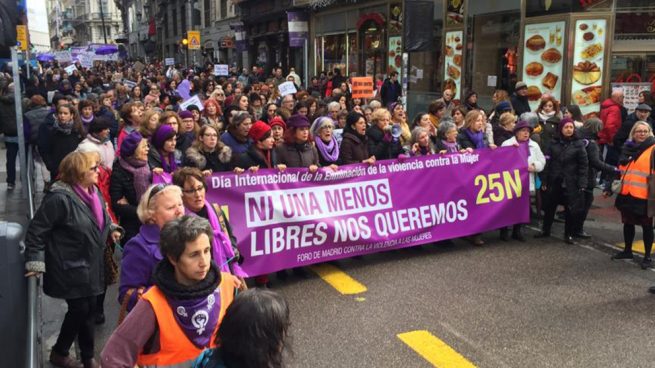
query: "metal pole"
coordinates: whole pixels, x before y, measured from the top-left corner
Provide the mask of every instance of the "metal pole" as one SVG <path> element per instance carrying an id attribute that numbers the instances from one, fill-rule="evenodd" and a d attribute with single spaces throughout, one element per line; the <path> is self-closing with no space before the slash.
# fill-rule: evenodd
<path id="1" fill-rule="evenodd" d="M 102 0 L 99 0 L 100 8 L 100 14 L 102 26 L 104 41 L 105 44 L 107 44 L 107 37 L 105 24 L 104 13 L 102 4 Z"/>
<path id="2" fill-rule="evenodd" d="M 307 89 L 309 85 L 309 71 L 308 64 L 309 58 L 308 53 L 309 43 L 308 45 L 308 40 L 307 37 L 304 41 L 304 56 L 303 54 L 304 61 L 303 59 L 304 73 L 305 89 Z"/>
<path id="3" fill-rule="evenodd" d="M 29 368 L 34 368 L 39 367 L 39 363 L 37 345 L 37 341 L 38 337 L 37 332 L 37 322 L 38 318 L 37 313 L 37 302 L 38 290 L 37 277 L 34 276 L 27 279 L 27 297 L 28 329 L 27 334 L 26 366 Z"/>
<path id="4" fill-rule="evenodd" d="M 24 134 L 22 134 L 23 130 L 23 122 L 22 99 L 21 84 L 19 71 L 17 46 L 11 47 L 14 88 L 14 96 L 19 147 L 19 160 L 22 185 L 21 185 L 23 197 L 32 195 L 28 193 L 26 183 L 27 178 L 26 176 L 27 172 L 26 167 L 26 155 Z"/>

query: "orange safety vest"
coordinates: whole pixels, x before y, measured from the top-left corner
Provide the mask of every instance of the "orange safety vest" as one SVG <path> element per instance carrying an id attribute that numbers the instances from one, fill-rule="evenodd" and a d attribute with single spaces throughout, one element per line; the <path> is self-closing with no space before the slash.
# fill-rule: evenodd
<path id="1" fill-rule="evenodd" d="M 621 193 L 623 195 L 629 195 L 635 198 L 642 199 L 648 199 L 648 185 L 647 180 L 651 170 L 651 158 L 653 150 L 651 146 L 641 154 L 637 159 L 632 161 L 626 165 L 619 166 L 619 168 L 623 174 L 622 180 Z"/>
<path id="2" fill-rule="evenodd" d="M 159 329 L 159 351 L 151 354 L 140 353 L 137 359 L 138 367 L 163 367 L 161 366 L 180 368 L 192 366 L 194 361 L 202 352 L 206 348 L 215 348 L 214 338 L 210 340 L 209 346 L 199 348 L 188 339 L 178 324 L 171 308 L 164 294 L 157 286 L 153 286 L 141 297 L 150 303 L 156 318 Z M 220 309 L 218 322 L 213 332 L 214 336 L 221 322 L 227 308 L 233 300 L 235 288 L 234 276 L 221 272 L 220 295 Z"/>

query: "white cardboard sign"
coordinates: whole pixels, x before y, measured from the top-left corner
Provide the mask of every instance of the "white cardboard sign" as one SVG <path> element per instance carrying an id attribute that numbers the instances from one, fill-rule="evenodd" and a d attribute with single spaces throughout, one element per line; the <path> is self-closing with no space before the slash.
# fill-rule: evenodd
<path id="1" fill-rule="evenodd" d="M 219 76 L 229 76 L 229 66 L 226 64 L 215 64 L 214 67 L 214 75 Z"/>
<path id="2" fill-rule="evenodd" d="M 193 96 L 182 103 L 179 104 L 179 110 L 182 111 L 187 110 L 187 106 L 194 105 L 198 107 L 201 112 L 204 108 L 202 103 L 199 98 L 198 95 L 195 95 Z"/>
<path id="3" fill-rule="evenodd" d="M 283 97 L 287 95 L 296 93 L 297 91 L 293 82 L 289 81 L 282 83 L 278 86 L 278 88 L 282 97 Z"/>

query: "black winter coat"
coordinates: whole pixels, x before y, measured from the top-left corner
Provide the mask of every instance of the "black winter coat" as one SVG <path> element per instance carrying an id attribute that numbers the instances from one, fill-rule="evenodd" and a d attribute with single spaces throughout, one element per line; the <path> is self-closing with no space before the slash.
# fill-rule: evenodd
<path id="1" fill-rule="evenodd" d="M 510 97 L 510 101 L 516 115 L 520 117 L 523 113 L 527 112 L 531 112 L 531 110 L 527 96 L 525 97 L 520 96 L 515 93 Z"/>
<path id="2" fill-rule="evenodd" d="M 461 129 L 457 137 L 457 142 L 461 149 L 468 149 L 466 148 L 478 149 L 475 144 L 464 130 L 465 129 Z M 488 138 L 486 134 L 483 134 L 483 140 L 485 148 L 489 146 Z"/>
<path id="3" fill-rule="evenodd" d="M 402 152 L 402 147 L 400 141 L 396 141 L 385 139 L 386 133 L 381 130 L 378 126 L 374 125 L 367 129 L 366 134 L 368 141 L 368 154 L 375 156 L 376 160 L 396 159 Z"/>
<path id="4" fill-rule="evenodd" d="M 54 125 L 45 123 L 39 127 L 38 140 L 38 145 L 39 153 L 51 175 L 53 182 L 58 174 L 58 166 L 64 157 L 75 150 L 84 137 L 81 133 L 77 132 L 73 129 L 70 134 L 65 134 L 54 128 Z"/>
<path id="5" fill-rule="evenodd" d="M 277 160 L 278 164 L 283 164 L 288 167 L 307 168 L 312 165 L 316 165 L 319 166 L 319 153 L 313 144 L 309 143 L 301 144 L 302 145 L 285 143 L 275 148 Z"/>
<path id="6" fill-rule="evenodd" d="M 367 136 L 360 136 L 352 132 L 345 132 L 343 135 L 343 139 L 340 146 L 339 163 L 343 165 L 359 163 L 369 158 L 370 156 L 368 149 L 368 140 Z"/>
<path id="7" fill-rule="evenodd" d="M 12 137 L 17 137 L 17 128 L 16 113 L 15 96 L 13 92 L 0 97 L 0 133 L 4 133 L 6 137 L 7 136 Z"/>
<path id="8" fill-rule="evenodd" d="M 584 143 L 589 163 L 586 189 L 593 190 L 596 185 L 596 179 L 598 171 L 608 174 L 613 174 L 616 172 L 614 166 L 604 163 L 600 158 L 600 151 L 597 142 L 597 136 L 582 128 L 578 132 Z"/>
<path id="9" fill-rule="evenodd" d="M 589 163 L 584 141 L 576 137 L 570 140 L 563 139 L 559 137 L 552 141 L 547 151 L 544 153 L 547 159 L 546 166 L 542 173 L 543 183 L 549 187 L 565 184 L 567 192 L 573 193 L 587 188 Z"/>
<path id="10" fill-rule="evenodd" d="M 239 155 L 236 161 L 236 166 L 245 170 L 248 170 L 250 167 L 257 166 L 261 169 L 269 169 L 274 167 L 277 163 L 277 159 L 275 149 L 271 150 L 271 167 L 269 167 L 264 157 L 260 152 L 255 146 L 255 143 L 248 148 L 248 151 Z"/>
<path id="11" fill-rule="evenodd" d="M 101 231 L 91 211 L 68 184 L 56 182 L 46 196 L 28 227 L 25 239 L 26 248 L 25 257 L 27 271 L 45 271 L 43 289 L 46 294 L 54 298 L 71 299 L 100 295 L 105 292 L 104 257 L 104 248 L 111 231 L 116 229 L 105 209 L 104 214 L 105 225 Z M 104 208 L 104 202 L 101 195 L 98 196 Z"/>
<path id="12" fill-rule="evenodd" d="M 141 224 L 136 211 L 139 202 L 134 185 L 134 175 L 122 167 L 117 160 L 113 166 L 110 182 L 109 190 L 111 201 L 111 207 L 118 218 L 121 225 L 125 230 L 124 243 L 136 235 L 139 231 Z M 119 204 L 118 202 L 121 198 L 125 198 L 129 204 Z"/>

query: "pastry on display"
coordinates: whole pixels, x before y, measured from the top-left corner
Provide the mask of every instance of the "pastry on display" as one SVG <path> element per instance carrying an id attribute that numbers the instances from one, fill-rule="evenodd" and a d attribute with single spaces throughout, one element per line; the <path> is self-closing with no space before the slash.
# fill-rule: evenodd
<path id="1" fill-rule="evenodd" d="M 589 41 L 593 40 L 595 36 L 593 32 L 587 32 L 583 34 L 583 38 L 585 41 Z"/>
<path id="2" fill-rule="evenodd" d="M 527 75 L 532 76 L 538 76 L 542 74 L 544 70 L 544 65 L 538 62 L 530 62 L 530 63 L 526 65 L 525 71 Z"/>
<path id="3" fill-rule="evenodd" d="M 573 76 L 574 80 L 581 84 L 586 85 L 592 84 L 596 82 L 600 79 L 601 75 L 601 70 L 599 66 L 595 63 L 587 61 L 583 61 L 574 66 L 573 72 Z"/>
<path id="4" fill-rule="evenodd" d="M 542 94 L 542 93 L 538 86 L 532 85 L 530 87 L 529 85 L 527 92 L 527 96 L 529 101 L 537 101 L 541 98 Z"/>
<path id="5" fill-rule="evenodd" d="M 534 51 L 538 51 L 546 47 L 546 43 L 545 39 L 541 36 L 539 35 L 535 35 L 531 37 L 526 41 L 526 47 L 531 50 Z"/>
<path id="6" fill-rule="evenodd" d="M 602 86 L 590 86 L 577 91 L 573 95 L 573 99 L 576 104 L 580 106 L 585 106 L 595 104 L 600 102 L 602 90 Z"/>
<path id="7" fill-rule="evenodd" d="M 588 25 L 586 23 L 582 23 L 581 25 L 580 23 L 579 29 L 584 31 L 585 30 L 589 29 L 588 28 Z"/>
<path id="8" fill-rule="evenodd" d="M 460 78 L 461 74 L 460 70 L 456 67 L 452 65 L 448 64 L 447 71 L 448 76 L 449 76 L 456 80 Z"/>
<path id="9" fill-rule="evenodd" d="M 601 44 L 600 43 L 596 43 L 585 48 L 581 53 L 581 57 L 585 59 L 589 59 L 593 58 L 602 52 L 603 48 Z"/>
<path id="10" fill-rule="evenodd" d="M 454 79 L 447 79 L 444 83 L 444 91 L 445 89 L 449 89 L 452 91 L 453 95 L 456 95 L 457 91 L 457 85 Z"/>
<path id="11" fill-rule="evenodd" d="M 553 90 L 555 87 L 558 81 L 558 76 L 550 72 L 548 72 L 542 81 L 542 85 L 548 89 Z"/>
<path id="12" fill-rule="evenodd" d="M 462 55 L 455 55 L 453 58 L 453 63 L 458 66 L 461 67 L 462 59 Z"/>
<path id="13" fill-rule="evenodd" d="M 447 45 L 445 48 L 445 54 L 448 58 L 449 57 L 453 56 L 454 52 L 454 49 L 450 46 Z"/>
<path id="14" fill-rule="evenodd" d="M 557 49 L 553 48 L 548 49 L 542 53 L 541 58 L 542 60 L 553 64 L 557 63 L 562 59 L 562 55 L 561 54 Z"/>
<path id="15" fill-rule="evenodd" d="M 460 51 L 461 49 L 462 51 L 463 45 L 460 43 L 458 43 L 456 46 L 456 50 Z"/>

